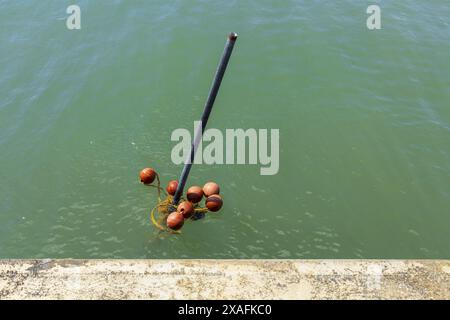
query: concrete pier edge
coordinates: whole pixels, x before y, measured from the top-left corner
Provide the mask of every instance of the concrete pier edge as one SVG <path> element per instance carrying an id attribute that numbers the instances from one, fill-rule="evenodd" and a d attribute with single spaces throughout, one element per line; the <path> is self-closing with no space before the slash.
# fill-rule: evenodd
<path id="1" fill-rule="evenodd" d="M 43 260 L 0 260 L 0 299 L 175 299 L 368 299 L 450 299 L 450 260 L 112 260 L 85 260 L 63 259 L 59 260 L 45 259 Z"/>

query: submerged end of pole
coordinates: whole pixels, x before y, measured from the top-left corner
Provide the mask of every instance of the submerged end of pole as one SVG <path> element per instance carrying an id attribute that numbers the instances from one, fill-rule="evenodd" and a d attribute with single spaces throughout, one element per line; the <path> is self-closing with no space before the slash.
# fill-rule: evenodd
<path id="1" fill-rule="evenodd" d="M 238 36 L 236 32 L 232 32 L 228 35 L 228 39 L 231 41 L 235 41 L 236 40 Z"/>

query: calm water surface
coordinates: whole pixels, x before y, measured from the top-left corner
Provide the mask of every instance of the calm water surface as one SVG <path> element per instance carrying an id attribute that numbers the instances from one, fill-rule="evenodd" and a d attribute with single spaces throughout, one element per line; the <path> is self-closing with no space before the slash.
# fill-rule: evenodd
<path id="1" fill-rule="evenodd" d="M 82 30 L 69 32 L 65 27 L 66 9 L 73 1 L 10 1 L 0 2 L 0 258 L 324 258 L 450 258 L 450 3 L 446 0 L 376 1 L 382 8 L 382 31 L 366 30 L 367 1 L 76 1 L 82 12 Z M 201 112 L 228 31 L 238 31 L 239 38 L 208 127 L 220 128 L 280 128 L 280 172 L 274 176 L 259 176 L 259 165 L 194 166 L 188 184 L 201 184 L 212 178 L 221 184 L 226 203 L 220 213 L 195 223 L 187 223 L 181 236 L 160 235 L 148 220 L 149 210 L 156 202 L 155 191 L 140 184 L 136 175 L 143 166 L 155 166 L 164 182 L 177 177 L 182 167 L 172 164 L 170 133 L 177 128 L 191 128 Z"/>

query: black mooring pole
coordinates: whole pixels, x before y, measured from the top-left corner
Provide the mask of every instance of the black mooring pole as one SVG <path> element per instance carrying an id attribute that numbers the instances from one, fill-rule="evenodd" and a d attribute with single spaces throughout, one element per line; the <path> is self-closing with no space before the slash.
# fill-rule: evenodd
<path id="1" fill-rule="evenodd" d="M 195 133 L 193 142 L 191 146 L 190 154 L 186 160 L 180 177 L 178 186 L 172 202 L 172 210 L 175 210 L 174 206 L 178 204 L 183 192 L 195 155 L 198 145 L 201 141 L 202 136 L 208 120 L 224 74 L 236 40 L 237 38 L 237 34 L 233 32 L 229 34 L 222 56 L 215 74 L 215 76 L 207 98 L 201 119 L 201 124 Z"/>

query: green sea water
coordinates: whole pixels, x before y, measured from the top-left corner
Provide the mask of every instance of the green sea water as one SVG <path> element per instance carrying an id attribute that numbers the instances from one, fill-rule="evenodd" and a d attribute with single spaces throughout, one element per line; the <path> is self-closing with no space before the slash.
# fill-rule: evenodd
<path id="1" fill-rule="evenodd" d="M 450 3 L 446 0 L 372 1 L 105 1 L 8 1 L 0 1 L 0 258 L 428 258 L 450 258 Z M 199 221 L 186 223 L 181 235 L 160 234 L 149 221 L 149 211 L 156 203 L 156 191 L 139 183 L 138 174 L 143 167 L 155 167 L 164 182 L 178 177 L 182 167 L 171 162 L 171 132 L 177 128 L 192 129 L 200 114 L 228 32 L 236 31 L 239 36 L 210 120 L 208 128 L 280 129 L 280 166 L 278 175 L 260 176 L 259 165 L 194 165 L 187 185 L 214 180 L 221 185 L 225 203 L 222 210 Z M 367 8 L 371 3 L 381 6 L 382 30 L 367 30 Z M 81 9 L 81 30 L 66 29 L 66 7 L 77 3 Z"/>

